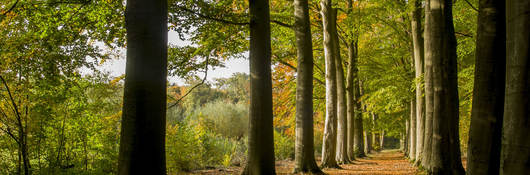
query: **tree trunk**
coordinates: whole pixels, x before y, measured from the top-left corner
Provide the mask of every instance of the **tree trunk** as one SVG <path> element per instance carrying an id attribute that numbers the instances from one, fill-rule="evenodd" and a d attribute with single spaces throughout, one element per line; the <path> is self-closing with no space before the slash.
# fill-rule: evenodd
<path id="1" fill-rule="evenodd" d="M 409 151 L 409 145 L 408 147 L 410 141 L 409 137 L 410 131 L 410 122 L 411 121 L 407 120 L 405 122 L 405 133 L 403 137 L 403 151 L 405 155 L 405 156 L 409 156 L 410 159 L 409 153 L 410 149 Z"/>
<path id="2" fill-rule="evenodd" d="M 166 174 L 165 143 L 166 111 L 167 46 L 167 0 L 142 1 L 138 0 L 128 0 L 126 6 L 127 54 L 126 73 L 124 89 L 122 122 L 119 153 L 118 174 Z"/>
<path id="3" fill-rule="evenodd" d="M 359 69 L 355 68 L 354 75 L 355 78 L 354 83 L 355 109 L 356 109 L 355 113 L 354 140 L 354 148 L 356 153 L 355 157 L 364 157 L 366 156 L 364 151 L 363 136 L 363 129 L 362 112 L 360 99 L 361 95 L 359 81 L 358 70 Z M 357 65 L 357 61 L 355 61 L 356 67 Z"/>
<path id="4" fill-rule="evenodd" d="M 321 0 L 321 11 L 323 27 L 325 63 L 326 75 L 326 117 L 323 137 L 322 154 L 322 159 L 321 168 L 335 168 L 339 167 L 335 159 L 336 147 L 337 125 L 337 91 L 335 57 L 334 40 L 333 42 L 335 32 L 334 30 L 336 15 L 336 11 L 331 8 L 331 0 Z"/>
<path id="5" fill-rule="evenodd" d="M 338 35 L 337 33 L 334 34 L 335 64 L 336 68 L 337 88 L 337 142 L 336 159 L 339 164 L 345 164 L 349 163 L 347 148 L 347 123 L 348 125 L 347 116 L 346 101 L 344 73 L 342 61 L 340 51 L 340 45 Z M 337 31 L 336 24 L 334 27 L 334 31 Z M 335 8 L 334 11 L 338 11 Z"/>
<path id="6" fill-rule="evenodd" d="M 518 175 L 527 174 L 530 170 L 530 120 L 530 101 L 529 103 L 530 96 L 529 92 L 530 86 L 530 9 L 530 2 L 526 0 L 507 0 L 506 7 L 507 30 L 506 83 L 503 131 L 500 173 L 506 175 Z"/>
<path id="7" fill-rule="evenodd" d="M 312 174 L 322 173 L 315 160 L 314 151 L 314 145 L 313 138 L 314 136 L 313 129 L 313 59 L 312 43 L 308 7 L 308 0 L 294 0 L 294 7 L 295 23 L 294 27 L 296 38 L 297 53 L 298 59 L 297 74 L 296 117 L 296 132 L 295 155 L 295 164 L 294 173 L 314 173 Z"/>
<path id="8" fill-rule="evenodd" d="M 424 56 L 425 62 L 424 72 L 425 70 L 424 79 L 425 105 L 425 118 L 424 122 L 423 149 L 423 153 L 421 159 L 421 165 L 428 170 L 431 166 L 431 162 L 432 148 L 431 144 L 432 142 L 432 127 L 433 107 L 434 109 L 433 102 L 433 87 L 432 76 L 433 72 L 432 67 L 432 57 L 427 55 L 427 51 Z M 427 45 L 427 41 L 430 41 L 430 36 L 426 33 L 430 28 L 430 24 L 425 23 L 425 40 L 424 44 L 425 51 L 430 50 L 426 48 L 430 46 Z M 427 10 L 426 12 L 427 16 Z"/>
<path id="9" fill-rule="evenodd" d="M 504 102 L 506 62 L 505 1 L 503 0 L 496 1 L 486 0 L 479 0 L 479 6 L 478 23 L 476 49 L 475 76 L 473 93 L 471 121 L 469 136 L 467 174 L 499 174 L 501 142 L 502 125 L 504 109 Z"/>
<path id="10" fill-rule="evenodd" d="M 273 137 L 273 123 L 272 100 L 271 58 L 270 19 L 269 4 L 269 0 L 249 0 L 250 11 L 250 75 L 250 100 L 249 119 L 250 123 L 248 143 L 248 161 L 243 174 L 249 175 L 276 174 L 275 169 L 274 144 Z"/>
<path id="11" fill-rule="evenodd" d="M 431 147 L 432 150 L 430 171 L 434 174 L 464 174 L 460 156 L 459 130 L 459 105 L 457 79 L 457 70 L 456 39 L 454 34 L 454 30 L 452 16 L 452 0 L 429 0 L 426 9 L 426 42 L 426 59 L 432 60 L 433 107 L 432 120 L 432 140 Z"/>
<path id="12" fill-rule="evenodd" d="M 382 130 L 380 136 L 380 143 L 379 141 L 381 150 L 385 149 L 384 148 L 384 138 L 385 134 L 384 130 Z"/>
<path id="13" fill-rule="evenodd" d="M 372 135 L 372 132 L 368 130 L 365 131 L 364 143 L 365 141 L 364 148 L 364 149 L 366 153 L 370 153 L 370 152 L 372 149 L 372 143 L 371 139 Z"/>
<path id="14" fill-rule="evenodd" d="M 355 106 L 354 91 L 354 72 L 356 68 L 354 64 L 356 57 L 356 42 L 352 40 L 348 45 L 348 56 L 349 60 L 347 75 L 346 84 L 347 116 L 347 148 L 348 156 L 351 161 L 355 160 L 354 141 Z"/>
<path id="15" fill-rule="evenodd" d="M 414 159 L 415 159 L 418 165 L 422 156 L 423 150 L 423 144 L 425 121 L 425 115 L 424 110 L 425 106 L 423 94 L 422 83 L 420 80 L 423 74 L 424 64 L 424 46 L 421 27 L 421 13 L 422 9 L 420 0 L 414 0 L 414 8 L 412 14 L 412 19 L 411 23 L 414 54 L 415 75 L 416 81 L 415 80 L 416 88 L 415 87 L 416 94 L 416 146 L 415 144 L 416 151 Z"/>
<path id="16" fill-rule="evenodd" d="M 416 142 L 416 101 L 413 99 L 410 103 L 410 124 L 409 128 L 410 136 L 408 146 L 409 158 L 412 160 L 414 160 L 416 156 L 415 157 L 416 153 L 415 150 L 417 149 L 415 148 Z"/>

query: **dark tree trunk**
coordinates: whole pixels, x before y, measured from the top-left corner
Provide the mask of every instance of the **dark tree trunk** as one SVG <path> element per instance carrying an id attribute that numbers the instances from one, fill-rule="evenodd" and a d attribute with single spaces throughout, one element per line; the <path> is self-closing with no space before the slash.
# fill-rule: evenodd
<path id="1" fill-rule="evenodd" d="M 431 165 L 432 145 L 431 147 L 432 139 L 432 134 L 433 134 L 432 130 L 433 110 L 434 106 L 433 105 L 434 101 L 433 96 L 433 83 L 432 76 L 433 72 L 432 67 L 432 57 L 427 55 L 428 53 L 426 52 L 424 57 L 425 63 L 424 72 L 425 70 L 424 79 L 425 105 L 425 113 L 423 143 L 423 153 L 421 159 L 421 164 L 425 169 L 430 169 Z M 425 40 L 424 44 L 425 51 L 431 51 L 427 42 L 430 41 L 431 36 L 426 33 L 431 28 L 430 24 L 426 22 L 425 25 L 425 36 L 424 34 Z M 425 11 L 426 15 L 429 12 Z"/>
<path id="2" fill-rule="evenodd" d="M 335 57 L 334 40 L 333 42 L 335 31 L 333 31 L 335 24 L 336 11 L 331 8 L 331 0 L 321 0 L 321 12 L 323 25 L 324 47 L 326 75 L 326 115 L 322 149 L 322 157 L 321 168 L 335 168 L 339 167 L 335 159 L 336 149 L 337 123 L 337 91 Z"/>
<path id="3" fill-rule="evenodd" d="M 530 14 L 530 1 L 526 0 L 507 0 L 506 7 L 507 46 L 506 67 L 506 84 L 505 99 L 504 116 L 500 173 L 504 175 L 521 175 L 530 172 L 530 92 Z"/>
<path id="4" fill-rule="evenodd" d="M 424 63 L 424 47 L 421 24 L 422 17 L 421 10 L 422 12 L 421 4 L 421 0 L 414 0 L 414 8 L 412 14 L 411 22 L 412 34 L 414 53 L 414 58 L 415 76 L 416 80 L 415 82 L 416 86 L 415 90 L 416 94 L 416 134 L 416 141 L 415 150 L 410 150 L 415 152 L 415 156 L 416 164 L 419 164 L 420 160 L 422 156 L 423 148 L 424 126 L 425 120 L 425 115 L 424 110 L 425 106 L 422 86 L 422 82 L 420 80 L 423 75 Z"/>
<path id="5" fill-rule="evenodd" d="M 354 140 L 354 147 L 356 155 L 354 156 L 359 157 L 365 157 L 363 138 L 363 131 L 362 110 L 362 106 L 360 100 L 361 94 L 360 89 L 360 85 L 358 73 L 358 69 L 355 69 L 354 74 L 355 79 L 354 82 L 354 87 L 355 107 L 356 111 L 355 112 Z M 355 61 L 355 64 L 357 64 L 357 61 Z"/>
<path id="6" fill-rule="evenodd" d="M 339 34 L 335 33 L 334 38 L 335 60 L 336 71 L 337 85 L 337 123 L 338 121 L 337 130 L 337 143 L 336 158 L 337 162 L 341 164 L 345 164 L 349 163 L 349 159 L 347 152 L 347 126 L 348 122 L 347 119 L 346 96 L 346 92 L 343 66 L 340 51 L 340 45 L 338 35 Z M 337 31 L 336 24 L 334 27 L 334 31 Z M 338 11 L 335 8 L 334 11 Z"/>
<path id="7" fill-rule="evenodd" d="M 295 23 L 294 28 L 296 37 L 296 41 L 298 61 L 297 71 L 296 120 L 296 133 L 295 156 L 295 166 L 294 173 L 314 173 L 312 174 L 322 173 L 316 163 L 314 154 L 313 129 L 313 101 L 312 97 L 313 93 L 313 61 L 312 42 L 309 17 L 308 4 L 308 0 L 294 0 L 294 7 Z"/>
<path id="8" fill-rule="evenodd" d="M 250 175 L 265 175 L 276 174 L 275 167 L 273 132 L 272 92 L 271 65 L 271 50 L 270 29 L 269 0 L 249 0 L 250 12 L 250 72 L 251 76 L 250 81 L 250 99 L 248 151 L 248 161 L 243 174 Z"/>
<path id="9" fill-rule="evenodd" d="M 430 171 L 434 174 L 454 174 L 452 175 L 464 174 L 460 156 L 459 130 L 459 105 L 457 79 L 457 68 L 456 39 L 454 34 L 454 30 L 452 16 L 452 0 L 429 0 L 426 7 L 426 41 L 426 59 L 432 60 L 433 107 L 432 120 L 432 140 L 431 147 L 432 150 Z"/>
<path id="10" fill-rule="evenodd" d="M 167 50 L 167 0 L 142 1 L 138 0 L 128 0 L 126 6 L 127 52 L 126 74 L 125 78 L 121 135 L 119 154 L 118 174 L 166 174 L 165 149 L 166 103 Z"/>
<path id="11" fill-rule="evenodd" d="M 475 72 L 472 106 L 471 122 L 469 134 L 467 174 L 489 174 L 493 175 L 499 173 L 501 145 L 501 138 L 504 107 L 506 60 L 505 0 L 494 1 L 490 0 L 479 0 L 479 6 L 478 23 L 476 49 Z"/>

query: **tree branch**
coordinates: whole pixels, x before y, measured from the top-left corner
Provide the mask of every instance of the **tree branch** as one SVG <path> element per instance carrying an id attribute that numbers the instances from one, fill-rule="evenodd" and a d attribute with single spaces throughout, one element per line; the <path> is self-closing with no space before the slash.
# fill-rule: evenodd
<path id="1" fill-rule="evenodd" d="M 468 0 L 464 0 L 471 8 L 477 12 L 478 12 L 478 9 L 473 6 Z"/>
<path id="2" fill-rule="evenodd" d="M 207 78 L 208 69 L 209 63 L 209 56 L 207 56 L 206 59 L 205 74 L 201 82 L 192 87 L 187 93 L 180 98 L 174 103 L 167 108 L 168 109 L 169 109 L 176 106 L 177 105 L 187 96 L 196 88 L 199 86 L 204 84 Z"/>
<path id="3" fill-rule="evenodd" d="M 18 4 L 19 0 L 16 0 L 14 4 L 6 11 L 2 13 L 2 16 L 6 15 L 8 13 L 13 10 L 16 6 Z"/>
<path id="4" fill-rule="evenodd" d="M 198 13 L 192 10 L 181 6 L 176 6 L 180 9 L 191 14 L 199 16 L 201 18 L 202 18 L 218 22 L 235 25 L 248 25 L 251 23 L 247 22 L 239 22 L 231 21 L 223 19 L 217 18 L 210 16 L 204 14 Z"/>
<path id="5" fill-rule="evenodd" d="M 473 38 L 473 36 L 472 35 L 459 32 L 456 32 L 455 30 L 455 34 L 461 35 L 461 36 Z"/>

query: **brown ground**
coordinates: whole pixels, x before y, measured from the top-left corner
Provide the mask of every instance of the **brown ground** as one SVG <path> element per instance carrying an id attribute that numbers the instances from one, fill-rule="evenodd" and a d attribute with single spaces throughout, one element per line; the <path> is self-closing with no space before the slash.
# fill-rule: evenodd
<path id="1" fill-rule="evenodd" d="M 380 152 L 368 155 L 368 157 L 358 159 L 351 164 L 341 165 L 342 169 L 324 169 L 324 173 L 331 175 L 402 175 L 412 175 L 420 173 L 409 161 L 404 158 L 403 154 L 395 150 L 385 150 Z M 199 170 L 192 173 L 181 173 L 188 175 L 194 174 L 207 175 L 219 175 L 240 174 L 242 167 L 231 167 L 229 168 L 206 170 Z M 282 175 L 292 174 L 294 163 L 293 161 L 276 161 L 276 168 L 277 174 Z"/>

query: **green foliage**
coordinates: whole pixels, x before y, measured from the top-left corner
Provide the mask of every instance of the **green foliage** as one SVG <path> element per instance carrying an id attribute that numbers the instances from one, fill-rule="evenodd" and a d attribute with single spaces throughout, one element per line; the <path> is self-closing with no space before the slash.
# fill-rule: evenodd
<path id="1" fill-rule="evenodd" d="M 294 158 L 294 138 L 292 137 L 287 136 L 276 130 L 274 132 L 274 140 L 275 156 L 276 160 L 293 160 Z"/>

